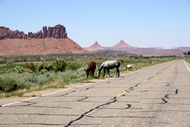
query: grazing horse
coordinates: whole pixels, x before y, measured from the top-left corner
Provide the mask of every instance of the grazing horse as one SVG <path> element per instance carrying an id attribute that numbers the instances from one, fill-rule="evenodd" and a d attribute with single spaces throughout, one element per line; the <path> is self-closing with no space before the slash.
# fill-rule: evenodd
<path id="1" fill-rule="evenodd" d="M 119 67 L 120 67 L 121 62 L 118 60 L 114 60 L 110 61 L 104 61 L 100 66 L 97 73 L 98 77 L 100 77 L 101 70 L 104 69 L 104 71 L 103 78 L 105 75 L 106 69 L 110 78 L 109 68 L 110 69 L 116 68 L 116 76 L 119 77 L 120 75 Z"/>
<path id="2" fill-rule="evenodd" d="M 128 64 L 126 67 L 127 72 L 129 70 L 133 71 L 131 70 L 133 70 L 133 65 Z"/>
<path id="3" fill-rule="evenodd" d="M 88 78 L 89 74 L 93 77 L 94 77 L 94 73 L 96 68 L 96 62 L 93 61 L 89 63 L 87 69 L 84 69 L 86 73 L 86 78 Z"/>

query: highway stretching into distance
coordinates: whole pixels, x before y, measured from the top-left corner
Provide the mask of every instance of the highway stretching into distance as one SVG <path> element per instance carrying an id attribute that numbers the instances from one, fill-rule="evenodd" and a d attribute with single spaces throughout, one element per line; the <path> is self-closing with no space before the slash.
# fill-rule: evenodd
<path id="1" fill-rule="evenodd" d="M 120 77 L 115 77 L 98 80 L 93 80 L 92 83 L 87 83 L 82 85 L 78 85 L 55 92 L 43 95 L 39 97 L 35 97 L 7 104 L 1 105 L 0 110 L 0 127 L 44 127 L 48 126 L 55 127 L 190 127 L 190 75 L 189 64 L 182 60 L 175 60 L 165 63 L 159 64 L 128 73 L 122 73 Z M 116 75 L 112 73 L 111 75 Z"/>

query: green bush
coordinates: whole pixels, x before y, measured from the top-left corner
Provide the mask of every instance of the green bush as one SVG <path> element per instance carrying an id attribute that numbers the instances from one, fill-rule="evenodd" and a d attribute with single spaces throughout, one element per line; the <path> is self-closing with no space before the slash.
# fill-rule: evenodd
<path id="1" fill-rule="evenodd" d="M 48 71 L 53 71 L 57 72 L 58 71 L 63 71 L 61 72 L 65 71 L 65 69 L 67 65 L 67 63 L 63 60 L 57 60 L 53 62 L 44 62 L 38 65 L 37 68 L 37 72 L 39 72 L 43 70 L 44 72 L 44 69 Z"/>
<path id="2" fill-rule="evenodd" d="M 65 71 L 65 69 L 67 65 L 67 63 L 63 60 L 56 60 L 56 61 L 52 63 L 53 68 L 55 72 L 59 71 L 63 71 L 61 72 Z"/>
<path id="3" fill-rule="evenodd" d="M 37 76 L 37 84 L 42 85 L 48 82 L 50 80 L 45 76 L 47 75 L 41 75 Z"/>
<path id="4" fill-rule="evenodd" d="M 46 69 L 48 71 L 52 71 L 53 69 L 52 63 L 50 62 L 42 62 L 44 63 L 40 63 L 37 67 L 37 72 L 39 72 L 44 69 Z"/>
<path id="5" fill-rule="evenodd" d="M 17 90 L 18 86 L 14 79 L 7 77 L 1 78 L 0 76 L 0 90 L 3 91 L 8 92 L 12 91 Z"/>
<path id="6" fill-rule="evenodd" d="M 8 70 L 11 72 L 23 73 L 26 72 L 30 72 L 32 71 L 26 68 L 24 68 L 20 66 L 16 66 L 15 68 Z"/>
<path id="7" fill-rule="evenodd" d="M 81 67 L 80 64 L 76 63 L 69 63 L 67 67 L 68 69 L 72 70 L 76 70 Z"/>
<path id="8" fill-rule="evenodd" d="M 13 91 L 26 88 L 30 88 L 32 85 L 37 83 L 37 81 L 34 74 L 32 73 L 26 72 L 22 73 L 12 72 L 11 73 L 7 73 L 0 76 L 0 91 L 4 91 L 6 92 Z"/>
<path id="9" fill-rule="evenodd" d="M 0 59 L 0 64 L 6 64 L 7 61 L 3 59 Z"/>

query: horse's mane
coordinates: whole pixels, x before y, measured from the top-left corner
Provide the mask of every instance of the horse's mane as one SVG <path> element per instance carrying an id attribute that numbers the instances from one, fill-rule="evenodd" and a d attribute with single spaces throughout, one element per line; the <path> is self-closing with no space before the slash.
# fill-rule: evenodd
<path id="1" fill-rule="evenodd" d="M 105 63 L 106 62 L 108 61 L 105 61 L 100 65 L 99 70 L 102 70 L 103 66 Z"/>

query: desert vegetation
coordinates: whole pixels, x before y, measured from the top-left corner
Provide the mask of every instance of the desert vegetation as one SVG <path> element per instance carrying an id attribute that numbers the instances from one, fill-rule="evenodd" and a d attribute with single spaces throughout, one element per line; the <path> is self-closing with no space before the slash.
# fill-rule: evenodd
<path id="1" fill-rule="evenodd" d="M 121 73 L 126 73 L 125 66 L 128 64 L 134 64 L 134 71 L 145 67 L 164 62 L 175 59 L 177 58 L 172 57 L 151 57 L 153 58 L 147 57 L 136 57 L 130 58 L 125 56 L 121 56 L 109 55 L 111 56 L 92 55 L 91 57 L 87 55 L 72 55 L 74 54 L 68 55 L 67 56 L 61 55 L 53 56 L 22 56 L 18 57 L 18 56 L 14 57 L 12 56 L 1 58 L 0 71 L 0 98 L 4 97 L 15 96 L 23 96 L 24 93 L 43 89 L 52 88 L 62 88 L 69 84 L 83 82 L 90 82 L 91 78 L 85 78 L 85 73 L 84 69 L 86 68 L 88 63 L 93 60 L 97 62 L 97 69 L 104 60 L 112 59 L 117 58 L 123 61 L 120 68 Z M 115 75 L 115 70 L 110 70 L 111 75 Z M 96 76 L 96 71 L 95 74 Z"/>
<path id="2" fill-rule="evenodd" d="M 190 63 L 190 57 L 186 57 L 185 60 L 186 61 L 189 63 Z"/>

